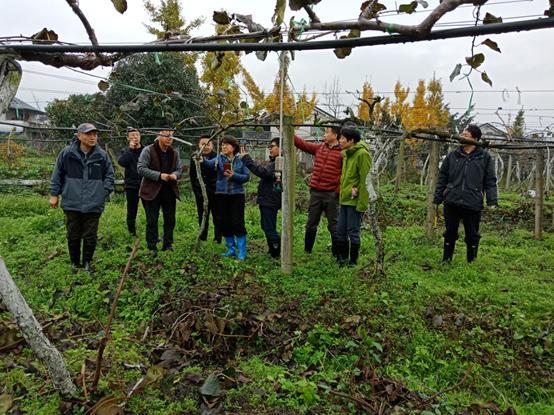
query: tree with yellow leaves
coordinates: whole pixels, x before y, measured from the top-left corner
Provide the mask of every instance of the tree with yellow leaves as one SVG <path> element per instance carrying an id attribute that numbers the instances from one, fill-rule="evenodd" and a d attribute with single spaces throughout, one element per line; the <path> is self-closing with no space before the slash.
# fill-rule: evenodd
<path id="1" fill-rule="evenodd" d="M 178 0 L 161 0 L 159 5 L 154 4 L 151 0 L 144 0 L 144 6 L 150 18 L 152 24 L 159 25 L 159 28 L 153 25 L 145 24 L 146 29 L 158 39 L 166 39 L 172 36 L 178 35 L 183 36 L 190 36 L 191 32 L 203 23 L 203 18 L 196 18 L 187 24 L 182 15 L 182 9 Z M 187 64 L 194 64 L 198 57 L 198 52 L 181 52 Z"/>
<path id="2" fill-rule="evenodd" d="M 266 95 L 257 85 L 248 71 L 242 67 L 242 72 L 244 80 L 243 83 L 249 94 L 253 102 L 252 111 L 257 112 L 264 110 L 270 113 L 280 113 L 280 108 L 281 76 L 281 71 L 279 71 L 275 80 L 272 92 Z M 310 98 L 304 89 L 300 96 L 296 99 L 288 83 L 284 82 L 283 109 L 284 115 L 289 115 L 293 117 L 294 123 L 299 124 L 304 122 L 310 119 L 317 104 L 317 97 L 313 93 Z"/>
<path id="3" fill-rule="evenodd" d="M 393 117 L 396 124 L 401 125 L 403 120 L 407 115 L 409 109 L 409 105 L 406 101 L 409 94 L 410 90 L 409 88 L 403 88 L 400 82 L 401 81 L 397 81 L 394 88 L 394 92 L 395 100 L 391 107 L 391 113 Z"/>
<path id="4" fill-rule="evenodd" d="M 394 90 L 395 100 L 391 107 L 391 113 L 396 124 L 399 125 L 403 123 L 404 118 L 406 118 L 409 110 L 409 104 L 406 102 L 409 94 L 409 88 L 403 88 L 399 80 L 396 82 Z M 400 140 L 399 146 L 399 150 L 397 158 L 396 174 L 395 187 L 395 191 L 398 191 L 405 175 L 405 140 Z"/>
<path id="5" fill-rule="evenodd" d="M 427 94 L 428 122 L 427 126 L 430 128 L 445 129 L 448 123 L 449 115 L 448 109 L 444 103 L 444 98 L 442 90 L 442 83 L 434 77 L 429 82 L 427 89 Z"/>
<path id="6" fill-rule="evenodd" d="M 362 90 L 361 97 L 359 98 L 361 102 L 358 105 L 358 115 L 357 113 L 358 118 L 362 120 L 367 124 L 373 121 L 373 113 L 370 114 L 370 106 L 374 98 L 374 92 L 372 87 L 370 83 L 366 81 L 363 85 Z"/>
<path id="7" fill-rule="evenodd" d="M 201 63 L 202 73 L 200 80 L 205 84 L 207 91 L 207 95 L 204 102 L 207 108 L 208 116 L 214 121 L 225 125 L 238 121 L 244 118 L 243 110 L 240 105 L 240 90 L 235 77 L 240 74 L 242 66 L 240 62 L 240 56 L 233 52 L 229 51 L 227 52 L 209 52 L 203 55 Z M 229 28 L 228 25 L 216 25 L 216 34 L 225 34 Z"/>

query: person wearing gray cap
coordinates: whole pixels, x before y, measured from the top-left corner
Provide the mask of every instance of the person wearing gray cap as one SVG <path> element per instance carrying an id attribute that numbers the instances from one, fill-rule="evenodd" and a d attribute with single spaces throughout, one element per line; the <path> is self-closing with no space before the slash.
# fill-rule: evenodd
<path id="1" fill-rule="evenodd" d="M 62 150 L 57 158 L 50 186 L 50 207 L 56 208 L 60 205 L 59 200 L 61 194 L 61 207 L 65 212 L 68 247 L 71 263 L 74 268 L 83 267 L 86 272 L 91 272 L 91 262 L 96 246 L 99 220 L 104 208 L 107 196 L 112 192 L 114 183 L 114 170 L 111 161 L 106 152 L 97 145 L 97 128 L 91 123 L 82 123 L 77 129 L 76 140 Z M 82 263 L 81 260 L 81 242 L 82 244 Z"/>

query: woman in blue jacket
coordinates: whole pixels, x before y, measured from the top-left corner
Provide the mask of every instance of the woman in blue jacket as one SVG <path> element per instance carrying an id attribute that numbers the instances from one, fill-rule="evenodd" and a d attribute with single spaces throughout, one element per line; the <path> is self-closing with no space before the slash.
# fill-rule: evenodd
<path id="1" fill-rule="evenodd" d="M 221 255 L 229 257 L 234 256 L 241 260 L 245 260 L 247 251 L 246 244 L 246 232 L 244 215 L 245 203 L 245 194 L 244 185 L 249 179 L 249 173 L 239 153 L 240 149 L 238 140 L 234 137 L 230 136 L 225 136 L 221 141 L 221 153 L 218 157 L 211 159 L 204 158 L 203 161 L 206 167 L 217 169 L 217 178 L 215 194 L 217 206 L 221 213 L 221 230 L 226 242 L 227 251 Z"/>

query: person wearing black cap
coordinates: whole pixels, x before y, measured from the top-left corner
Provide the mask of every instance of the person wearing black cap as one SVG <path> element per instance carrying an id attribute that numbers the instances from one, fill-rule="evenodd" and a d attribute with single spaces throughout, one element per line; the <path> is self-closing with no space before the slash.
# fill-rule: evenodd
<path id="1" fill-rule="evenodd" d="M 138 209 L 139 198 L 140 178 L 137 167 L 139 157 L 144 147 L 141 144 L 141 138 L 139 130 L 128 126 L 127 133 L 128 147 L 123 150 L 118 160 L 118 164 L 125 168 L 124 186 L 126 195 L 127 205 L 127 227 L 130 234 L 136 237 L 136 220 Z"/>
<path id="2" fill-rule="evenodd" d="M 145 209 L 147 223 L 146 228 L 146 238 L 147 246 L 154 256 L 157 255 L 158 229 L 158 220 L 160 208 L 162 209 L 164 223 L 163 228 L 163 241 L 162 250 L 173 250 L 173 233 L 176 221 L 176 201 L 179 197 L 179 189 L 177 181 L 182 176 L 182 169 L 179 154 L 172 146 L 174 128 L 164 128 L 157 133 L 156 141 L 152 144 L 145 147 L 139 158 L 138 165 L 138 172 L 142 179 L 139 193 Z"/>
<path id="3" fill-rule="evenodd" d="M 463 220 L 467 252 L 467 262 L 472 262 L 477 256 L 480 237 L 479 228 L 482 210 L 484 206 L 483 200 L 486 196 L 487 206 L 494 209 L 497 204 L 497 181 L 493 160 L 489 153 L 483 150 L 482 146 L 477 145 L 482 135 L 480 128 L 475 125 L 468 125 L 461 135 L 463 144 L 446 156 L 441 166 L 433 203 L 437 205 L 444 202 L 444 214 L 446 230 L 444 236 L 443 263 L 448 263 L 452 259 L 458 234 L 459 223 Z"/>
<path id="4" fill-rule="evenodd" d="M 58 156 L 52 176 L 50 188 L 50 205 L 53 209 L 58 207 L 61 194 L 61 206 L 65 214 L 69 255 L 72 264 L 76 269 L 82 265 L 87 272 L 91 272 L 91 263 L 97 242 L 97 235 L 100 216 L 104 209 L 106 199 L 113 189 L 114 179 L 114 172 L 112 163 L 106 152 L 97 145 L 97 129 L 93 124 L 85 123 L 78 126 L 76 135 L 77 139 L 62 150 Z M 82 263 L 81 260 L 81 240 L 82 242 Z"/>

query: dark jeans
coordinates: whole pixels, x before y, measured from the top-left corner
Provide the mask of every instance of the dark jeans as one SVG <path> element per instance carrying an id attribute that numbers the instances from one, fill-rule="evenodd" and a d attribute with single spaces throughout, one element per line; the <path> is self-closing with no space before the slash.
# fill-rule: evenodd
<path id="1" fill-rule="evenodd" d="M 308 220 L 306 226 L 306 233 L 311 233 L 315 235 L 322 213 L 324 213 L 328 222 L 327 227 L 333 239 L 336 238 L 337 221 L 339 210 L 339 194 L 333 191 L 322 191 L 311 189 L 308 212 Z"/>
<path id="2" fill-rule="evenodd" d="M 201 235 L 201 240 L 206 240 L 208 232 L 210 212 L 211 214 L 214 227 L 214 240 L 220 240 L 222 236 L 221 231 L 221 220 L 220 216 L 221 214 L 219 209 L 217 209 L 217 205 L 215 201 L 215 194 L 211 193 L 207 193 L 208 197 L 208 212 L 207 214 L 206 223 Z M 203 205 L 204 201 L 201 192 L 196 192 L 195 190 L 194 194 L 196 203 L 198 217 L 198 221 L 199 225 L 201 225 L 204 209 Z"/>
<path id="3" fill-rule="evenodd" d="M 277 230 L 277 216 L 279 208 L 273 208 L 269 207 L 259 206 L 260 211 L 261 223 L 261 227 L 265 234 L 268 241 L 276 241 L 280 240 L 280 236 Z"/>
<path id="4" fill-rule="evenodd" d="M 136 228 L 136 220 L 138 209 L 139 199 L 139 188 L 127 188 L 125 189 L 127 204 L 127 216 L 126 218 L 128 230 L 131 232 L 135 232 Z"/>
<path id="5" fill-rule="evenodd" d="M 171 247 L 173 243 L 173 233 L 176 221 L 175 217 L 176 211 L 176 196 L 172 189 L 168 186 L 164 185 L 155 199 L 150 201 L 142 200 L 146 215 L 146 240 L 148 249 L 155 250 L 158 240 L 158 221 L 160 208 L 162 209 L 163 217 L 163 248 Z"/>
<path id="6" fill-rule="evenodd" d="M 83 263 L 91 261 L 96 247 L 99 222 L 101 213 L 85 213 L 74 211 L 64 211 L 65 214 L 68 246 L 71 262 L 76 265 L 80 264 L 81 248 L 81 240 L 83 245 Z"/>
<path id="7" fill-rule="evenodd" d="M 458 207 L 450 204 L 444 204 L 444 214 L 446 229 L 444 234 L 445 242 L 451 243 L 455 243 L 458 238 L 458 229 L 460 221 L 463 221 L 465 233 L 465 242 L 469 245 L 478 245 L 480 238 L 479 227 L 481 216 L 481 211 L 476 211 Z"/>
<path id="8" fill-rule="evenodd" d="M 361 221 L 363 213 L 357 211 L 354 206 L 345 205 L 341 205 L 338 219 L 337 232 L 337 241 L 345 243 L 349 241 L 354 244 L 360 245 L 360 235 Z"/>
<path id="9" fill-rule="evenodd" d="M 226 237 L 235 236 L 243 236 L 247 234 L 245 226 L 244 212 L 245 208 L 245 194 L 216 194 L 216 202 L 221 212 L 221 227 L 222 235 Z"/>

